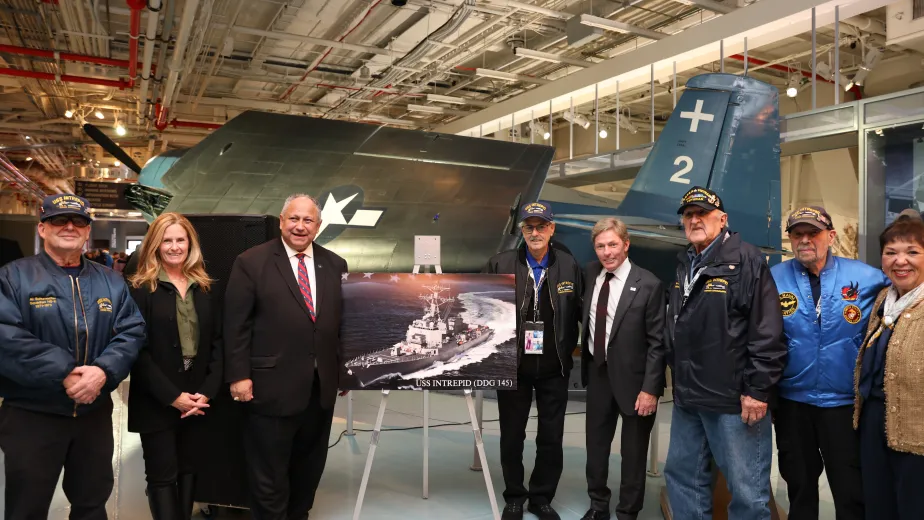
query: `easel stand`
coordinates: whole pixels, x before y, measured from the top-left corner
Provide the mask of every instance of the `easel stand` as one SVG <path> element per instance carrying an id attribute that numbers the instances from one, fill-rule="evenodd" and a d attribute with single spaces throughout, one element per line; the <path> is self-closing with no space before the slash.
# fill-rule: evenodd
<path id="1" fill-rule="evenodd" d="M 485 481 L 492 509 L 494 520 L 500 520 L 500 516 L 484 448 L 483 440 L 477 417 L 471 389 L 465 389 L 464 394 L 471 421 L 474 439 Z M 354 511 L 353 520 L 359 520 L 363 502 L 370 474 L 375 452 L 379 441 L 382 423 L 387 404 L 387 400 L 390 390 L 382 390 L 382 397 L 370 443 L 370 446 L 361 482 L 359 493 Z M 427 398 L 425 393 L 425 404 L 428 405 Z"/>
<path id="2" fill-rule="evenodd" d="M 481 425 L 481 418 L 483 391 L 477 391 L 478 404 L 477 409 L 472 397 L 472 389 L 465 389 L 464 393 L 473 431 L 476 453 L 471 469 L 483 471 L 486 486 L 495 520 L 501 520 L 484 448 Z M 359 520 L 374 457 L 380 436 L 382 423 L 390 390 L 382 390 L 382 397 L 372 435 L 359 493 L 354 511 L 353 520 Z M 439 258 L 439 236 L 415 236 L 415 258 L 414 275 L 419 274 L 421 265 L 434 267 L 437 274 L 442 274 Z M 423 390 L 423 489 L 422 496 L 425 500 L 429 495 L 429 390 Z M 348 431 L 352 434 L 352 401 L 348 401 Z"/>

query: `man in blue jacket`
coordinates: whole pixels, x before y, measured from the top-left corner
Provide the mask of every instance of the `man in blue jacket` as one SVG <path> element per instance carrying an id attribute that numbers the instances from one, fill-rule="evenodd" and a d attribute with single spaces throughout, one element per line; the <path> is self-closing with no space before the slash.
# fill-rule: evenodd
<path id="1" fill-rule="evenodd" d="M 836 236 L 831 217 L 822 206 L 799 208 L 789 217 L 786 228 L 796 258 L 774 266 L 771 271 L 779 291 L 785 338 L 788 346 L 788 362 L 779 385 L 780 397 L 775 421 L 780 472 L 787 485 L 790 504 L 789 520 L 819 519 L 818 480 L 824 468 L 831 488 L 838 520 L 864 519 L 858 438 L 852 427 L 854 391 L 854 368 L 872 306 L 879 292 L 889 281 L 882 271 L 858 261 L 835 256 L 829 250 Z"/>
<path id="2" fill-rule="evenodd" d="M 126 378 L 144 342 L 144 322 L 120 274 L 82 257 L 81 251 L 90 234 L 91 217 L 86 199 L 72 195 L 50 195 L 43 200 L 38 231 L 44 242 L 44 251 L 35 256 L 19 259 L 0 268 L 0 397 L 5 398 L 0 409 L 0 445 L 5 457 L 5 517 L 9 520 L 46 518 L 60 474 L 64 469 L 63 490 L 71 505 L 70 519 L 105 520 L 107 516 L 105 507 L 113 486 L 113 437 L 111 392 Z"/>

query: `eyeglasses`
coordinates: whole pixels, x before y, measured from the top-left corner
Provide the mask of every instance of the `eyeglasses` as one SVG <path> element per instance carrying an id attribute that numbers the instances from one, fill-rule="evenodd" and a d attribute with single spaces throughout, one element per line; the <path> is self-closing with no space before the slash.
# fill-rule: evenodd
<path id="1" fill-rule="evenodd" d="M 45 222 L 57 227 L 65 227 L 70 221 L 76 228 L 83 228 L 90 225 L 90 221 L 84 217 L 73 215 L 59 215 L 49 218 Z"/>
<path id="2" fill-rule="evenodd" d="M 549 223 L 544 223 L 536 226 L 530 225 L 522 225 L 522 229 L 525 233 L 530 234 L 535 230 L 541 233 L 545 232 L 549 227 Z"/>

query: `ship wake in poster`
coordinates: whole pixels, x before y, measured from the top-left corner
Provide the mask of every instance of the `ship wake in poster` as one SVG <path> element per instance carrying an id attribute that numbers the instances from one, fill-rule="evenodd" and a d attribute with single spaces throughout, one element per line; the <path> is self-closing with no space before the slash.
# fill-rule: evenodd
<path id="1" fill-rule="evenodd" d="M 343 281 L 344 313 L 341 333 L 343 354 L 341 389 L 515 389 L 517 368 L 515 289 L 513 276 L 476 274 L 433 274 L 349 273 Z"/>

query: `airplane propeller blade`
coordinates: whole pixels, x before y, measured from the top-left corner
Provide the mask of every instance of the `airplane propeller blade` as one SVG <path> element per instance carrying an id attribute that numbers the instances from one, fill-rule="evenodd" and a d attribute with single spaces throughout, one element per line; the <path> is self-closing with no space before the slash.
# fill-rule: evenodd
<path id="1" fill-rule="evenodd" d="M 140 174 L 141 168 L 126 152 L 117 145 L 97 127 L 89 123 L 85 123 L 82 128 L 92 139 L 104 149 L 134 172 Z"/>

